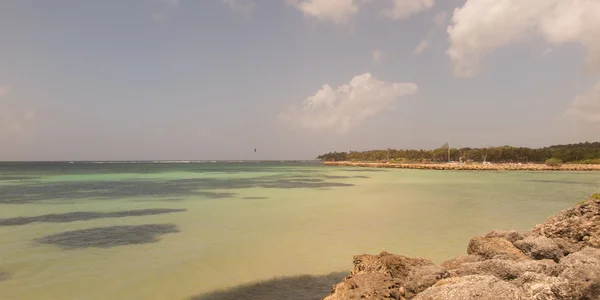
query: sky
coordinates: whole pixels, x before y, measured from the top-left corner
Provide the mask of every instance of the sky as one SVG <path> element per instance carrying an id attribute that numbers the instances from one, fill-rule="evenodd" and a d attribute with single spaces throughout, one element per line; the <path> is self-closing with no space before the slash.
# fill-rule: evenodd
<path id="1" fill-rule="evenodd" d="M 600 0 L 172 0 L 4 0 L 0 4 L 0 160 L 143 160 L 312 159 L 323 152 L 395 148 L 436 148 L 447 142 L 453 147 L 482 147 L 508 145 L 533 147 L 600 140 Z"/>

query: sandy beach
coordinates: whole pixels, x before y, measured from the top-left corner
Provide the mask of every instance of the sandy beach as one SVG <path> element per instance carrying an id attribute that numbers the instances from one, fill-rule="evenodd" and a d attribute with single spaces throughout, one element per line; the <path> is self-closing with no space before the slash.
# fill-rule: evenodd
<path id="1" fill-rule="evenodd" d="M 428 164 L 423 164 L 413 163 L 409 164 L 389 163 L 361 162 L 340 161 L 338 162 L 326 161 L 323 165 L 332 166 L 355 167 L 386 168 L 413 169 L 440 170 L 488 170 L 517 171 L 600 171 L 600 165 L 594 164 L 567 164 L 560 166 L 548 166 L 544 164 L 516 164 L 512 163 L 500 164 L 483 164 L 479 163 L 475 164 L 446 163 Z"/>

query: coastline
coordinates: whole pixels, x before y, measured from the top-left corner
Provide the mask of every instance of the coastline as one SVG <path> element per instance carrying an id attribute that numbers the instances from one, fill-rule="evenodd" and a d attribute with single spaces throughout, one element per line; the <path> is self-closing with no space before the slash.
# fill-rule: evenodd
<path id="1" fill-rule="evenodd" d="M 500 164 L 470 164 L 448 163 L 423 164 L 421 163 L 392 163 L 370 162 L 332 161 L 324 161 L 323 165 L 328 166 L 351 167 L 384 168 L 409 169 L 436 170 L 457 170 L 480 171 L 600 171 L 600 164 L 567 164 L 559 166 L 548 166 L 544 164 L 516 164 L 512 163 Z"/>

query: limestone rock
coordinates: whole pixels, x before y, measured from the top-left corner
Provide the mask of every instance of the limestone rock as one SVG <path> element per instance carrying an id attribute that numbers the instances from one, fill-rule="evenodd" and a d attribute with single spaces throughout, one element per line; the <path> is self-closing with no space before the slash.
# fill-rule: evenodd
<path id="1" fill-rule="evenodd" d="M 557 262 L 563 257 L 563 251 L 554 240 L 544 236 L 531 236 L 524 239 L 514 242 L 514 246 L 530 257 L 537 260 L 542 259 L 551 259 Z"/>
<path id="2" fill-rule="evenodd" d="M 451 270 L 450 273 L 452 277 L 457 277 L 471 275 L 488 275 L 497 277 L 499 279 L 507 281 L 513 280 L 519 277 L 526 272 L 532 272 L 549 275 L 555 275 L 557 272 L 557 264 L 550 260 L 533 261 L 533 260 L 518 261 L 495 259 L 494 259 L 471 263 L 466 263 L 456 270 Z"/>
<path id="3" fill-rule="evenodd" d="M 560 272 L 558 278 L 560 278 L 568 281 L 570 286 L 575 290 L 577 299 L 600 299 L 600 249 L 596 249 L 588 247 L 580 251 L 569 255 L 560 260 L 559 267 Z"/>
<path id="4" fill-rule="evenodd" d="M 485 237 L 474 237 L 470 242 L 468 246 L 467 253 L 470 255 L 479 255 L 487 259 L 492 259 L 496 257 L 499 257 L 503 259 L 518 260 L 524 260 L 529 258 L 518 249 L 510 242 L 504 238 L 492 237 L 487 238 Z"/>
<path id="5" fill-rule="evenodd" d="M 468 255 L 464 256 L 459 256 L 453 259 L 446 261 L 441 264 L 441 267 L 447 270 L 452 270 L 460 268 L 463 264 L 468 263 L 478 262 L 483 260 L 483 257 L 482 257 L 478 255 Z"/>
<path id="6" fill-rule="evenodd" d="M 484 237 L 489 238 L 496 237 L 505 239 L 512 243 L 514 243 L 519 240 L 523 239 L 523 236 L 518 232 L 514 230 L 507 231 L 503 230 L 495 230 L 486 234 Z"/>
<path id="7" fill-rule="evenodd" d="M 536 226 L 531 230 L 531 234 L 541 235 L 551 238 L 562 238 L 572 243 L 596 248 L 600 248 L 600 200 L 596 199 L 593 199 L 561 212 L 555 216 L 549 218 L 543 223 Z"/>
<path id="8" fill-rule="evenodd" d="M 355 257 L 354 262 L 355 266 L 349 276 L 342 282 L 335 286 L 331 295 L 324 299 L 329 300 L 354 299 L 370 298 L 371 299 L 401 299 L 405 296 L 409 298 L 431 286 L 441 279 L 450 276 L 445 270 L 437 266 L 429 260 L 421 258 L 410 258 L 405 256 L 389 254 L 385 251 L 378 255 L 360 255 Z"/>
<path id="9" fill-rule="evenodd" d="M 524 294 L 517 286 L 501 280 L 493 276 L 483 275 L 472 275 L 468 276 L 448 278 L 440 281 L 412 299 L 417 300 L 505 300 L 515 300 L 526 299 Z"/>
<path id="10" fill-rule="evenodd" d="M 335 286 L 332 294 L 324 299 L 327 300 L 358 299 L 402 299 L 402 296 L 400 292 L 401 284 L 400 279 L 395 279 L 388 275 L 381 273 L 362 273 L 349 276 L 340 283 Z"/>
<path id="11" fill-rule="evenodd" d="M 377 272 L 387 274 L 393 277 L 398 278 L 405 279 L 408 275 L 411 268 L 419 266 L 433 266 L 434 264 L 431 260 L 420 258 L 412 258 L 400 255 L 395 255 L 384 251 L 377 255 L 367 255 L 369 254 L 359 255 L 354 257 L 354 269 L 352 270 L 352 274 L 363 272 Z"/>
<path id="12" fill-rule="evenodd" d="M 551 300 L 574 299 L 575 291 L 566 280 L 555 277 L 545 275 L 532 272 L 526 272 L 520 277 L 514 281 L 514 285 L 521 286 L 526 296 L 533 300 Z"/>
<path id="13" fill-rule="evenodd" d="M 581 244 L 571 242 L 566 239 L 562 238 L 553 238 L 552 240 L 557 244 L 563 253 L 563 256 L 570 255 L 568 254 L 574 253 L 581 250 L 585 246 Z"/>

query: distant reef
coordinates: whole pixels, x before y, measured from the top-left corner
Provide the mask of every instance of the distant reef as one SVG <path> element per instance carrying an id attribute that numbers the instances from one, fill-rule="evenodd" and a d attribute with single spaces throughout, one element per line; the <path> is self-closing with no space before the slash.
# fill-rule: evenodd
<path id="1" fill-rule="evenodd" d="M 468 163 L 496 163 L 547 164 L 553 166 L 564 164 L 600 164 L 600 142 L 587 142 L 578 144 L 558 145 L 540 148 L 513 147 L 509 146 L 478 148 L 453 148 L 447 143 L 436 149 L 431 150 L 401 149 L 389 149 L 364 151 L 334 152 L 318 155 L 317 160 L 328 161 L 373 162 L 387 162 L 395 164 L 422 164 L 455 162 Z"/>
<path id="2" fill-rule="evenodd" d="M 481 236 L 472 238 L 466 248 L 467 255 L 458 257 L 438 265 L 425 258 L 413 258 L 383 252 L 377 255 L 362 254 L 354 257 L 354 267 L 350 274 L 334 286 L 331 293 L 325 300 L 359 299 L 470 300 L 513 300 L 518 299 L 537 300 L 600 299 L 600 194 L 595 194 L 588 200 L 561 212 L 523 234 L 516 231 L 493 231 Z"/>

